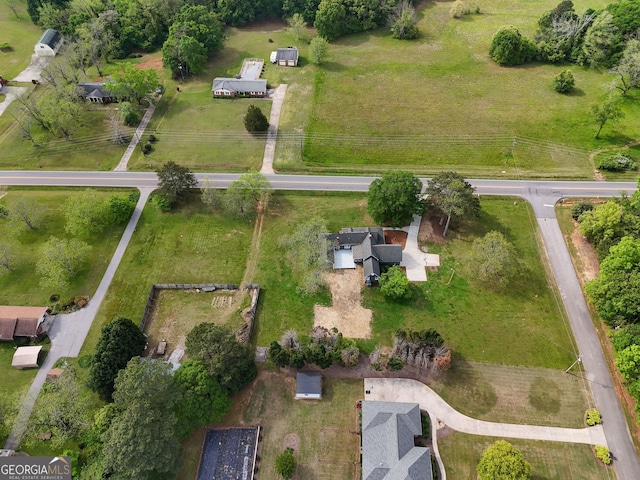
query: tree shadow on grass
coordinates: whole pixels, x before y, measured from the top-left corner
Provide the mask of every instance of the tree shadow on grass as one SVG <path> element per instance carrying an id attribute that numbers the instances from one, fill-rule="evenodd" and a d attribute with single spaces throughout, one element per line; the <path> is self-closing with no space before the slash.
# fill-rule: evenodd
<path id="1" fill-rule="evenodd" d="M 346 68 L 343 64 L 337 63 L 339 62 L 326 61 L 321 64 L 321 67 L 325 70 L 332 72 L 342 72 L 346 70 Z"/>

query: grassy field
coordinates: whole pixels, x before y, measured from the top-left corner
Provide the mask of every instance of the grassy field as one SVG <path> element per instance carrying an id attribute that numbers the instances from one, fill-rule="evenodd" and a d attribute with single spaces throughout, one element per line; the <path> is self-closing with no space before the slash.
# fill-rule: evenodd
<path id="1" fill-rule="evenodd" d="M 524 457 L 532 466 L 532 480 L 603 480 L 616 478 L 612 469 L 605 467 L 596 460 L 590 446 L 585 445 L 506 439 L 522 452 Z M 444 462 L 448 478 L 459 480 L 476 480 L 477 476 L 476 467 L 485 448 L 499 439 L 455 433 L 438 441 L 439 449 Z"/>
<path id="2" fill-rule="evenodd" d="M 82 350 L 83 354 L 92 354 L 103 324 L 123 315 L 138 323 L 142 316 L 150 287 L 154 283 L 240 283 L 253 230 L 253 220 L 244 218 L 230 218 L 224 215 L 209 212 L 194 194 L 192 201 L 167 213 L 160 212 L 152 205 L 147 205 L 142 214 L 140 221 Z"/>
<path id="3" fill-rule="evenodd" d="M 259 475 L 261 480 L 278 480 L 274 467 L 275 457 L 283 451 L 283 438 L 290 433 L 296 433 L 300 440 L 300 450 L 295 454 L 297 466 L 293 479 L 356 479 L 356 466 L 359 462 L 359 437 L 349 432 L 356 429 L 356 401 L 362 398 L 363 392 L 362 380 L 324 378 L 323 383 L 323 400 L 319 401 L 294 400 L 295 379 L 270 371 L 262 371 L 256 381 L 238 396 L 233 403 L 233 411 L 216 426 L 260 425 L 262 429 L 262 439 L 259 454 Z M 176 479 L 195 478 L 204 431 L 200 429 L 185 445 L 185 464 Z"/>
<path id="4" fill-rule="evenodd" d="M 577 371 L 569 375 L 560 370 L 530 367 L 521 367 L 465 361 L 455 357 L 451 369 L 444 374 L 441 379 L 430 384 L 449 404 L 459 411 L 474 418 L 490 421 L 580 428 L 584 426 L 584 412 L 593 406 L 588 385 L 581 372 Z"/>
<path id="5" fill-rule="evenodd" d="M 42 29 L 33 24 L 26 10 L 26 1 L 20 0 L 16 2 L 17 18 L 5 2 L 0 3 L 0 43 L 8 43 L 12 50 L 4 52 L 0 51 L 0 73 L 5 79 L 10 80 L 14 78 L 29 65 L 31 56 L 34 52 L 34 47 L 42 33 Z"/>
<path id="6" fill-rule="evenodd" d="M 306 74 L 298 77 L 298 85 L 288 91 L 280 125 L 280 139 L 276 167 L 282 169 L 348 172 L 381 171 L 390 167 L 404 166 L 422 174 L 453 168 L 468 176 L 499 176 L 589 177 L 594 174 L 587 151 L 603 146 L 624 143 L 637 134 L 632 120 L 640 113 L 640 106 L 632 99 L 625 101 L 626 118 L 618 125 L 606 126 L 602 140 L 594 140 L 594 128 L 588 113 L 591 105 L 600 101 L 602 84 L 614 79 L 591 69 L 572 66 L 578 90 L 572 95 L 559 95 L 551 87 L 552 78 L 567 66 L 532 64 L 517 68 L 501 68 L 488 58 L 488 49 L 492 34 L 503 24 L 513 24 L 528 36 L 534 35 L 537 18 L 558 3 L 554 0 L 531 2 L 509 2 L 505 0 L 491 0 L 481 4 L 482 14 L 455 21 L 449 17 L 450 2 L 425 2 L 419 11 L 421 39 L 409 42 L 392 39 L 387 28 L 341 38 L 331 43 L 329 61 L 315 70 L 313 83 Z M 575 1 L 577 12 L 587 7 L 600 8 L 608 1 Z M 506 158 L 515 138 L 515 157 Z M 298 133 L 306 131 L 303 145 Z"/>
<path id="7" fill-rule="evenodd" d="M 62 304 L 76 296 L 83 295 L 92 296 L 100 281 L 124 230 L 124 225 L 116 226 L 99 236 L 94 236 L 86 241 L 92 246 L 90 261 L 72 281 L 68 289 L 64 291 L 53 291 L 49 288 L 40 286 L 38 277 L 35 271 L 38 249 L 51 237 L 70 238 L 64 230 L 65 222 L 60 207 L 66 199 L 79 194 L 82 190 L 62 189 L 20 189 L 13 186 L 0 201 L 0 205 L 6 206 L 10 210 L 13 203 L 20 197 L 25 197 L 36 202 L 42 212 L 42 224 L 37 230 L 31 230 L 23 223 L 15 224 L 8 219 L 0 219 L 0 238 L 3 243 L 8 243 L 14 250 L 18 260 L 14 271 L 0 275 L 0 304 L 11 305 L 47 305 L 51 303 L 49 299 L 52 294 L 58 294 Z M 126 190 L 112 190 L 104 189 L 99 195 L 108 196 L 119 194 L 125 196 L 130 192 Z"/>
<path id="8" fill-rule="evenodd" d="M 2 379 L 0 383 L 0 407 L 6 408 L 3 414 L 0 418 L 0 444 L 4 445 L 4 443 L 11 429 L 13 421 L 21 402 L 37 373 L 37 369 L 27 369 L 21 370 L 10 367 L 15 350 L 14 343 L 0 343 L 0 364 L 3 370 Z"/>

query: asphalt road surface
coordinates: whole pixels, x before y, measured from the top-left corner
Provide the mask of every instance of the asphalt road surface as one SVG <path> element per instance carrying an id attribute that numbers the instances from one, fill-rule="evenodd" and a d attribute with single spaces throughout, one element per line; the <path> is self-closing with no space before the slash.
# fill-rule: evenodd
<path id="1" fill-rule="evenodd" d="M 640 462 L 634 447 L 624 414 L 614 388 L 614 384 L 598 339 L 579 283 L 555 216 L 554 204 L 563 197 L 610 197 L 632 192 L 637 188 L 634 182 L 597 182 L 489 180 L 470 180 L 479 195 L 506 195 L 523 197 L 531 203 L 539 226 L 549 260 L 577 343 L 585 373 L 593 393 L 595 404 L 602 414 L 606 440 L 615 460 L 614 465 L 617 476 L 620 480 L 640 480 Z M 156 187 L 158 177 L 152 172 L 97 172 L 1 171 L 0 176 L 0 185 L 128 187 Z M 266 175 L 274 189 L 287 190 L 366 192 L 373 177 L 279 175 Z M 211 173 L 196 175 L 200 182 L 207 178 L 216 188 L 225 188 L 240 175 Z"/>

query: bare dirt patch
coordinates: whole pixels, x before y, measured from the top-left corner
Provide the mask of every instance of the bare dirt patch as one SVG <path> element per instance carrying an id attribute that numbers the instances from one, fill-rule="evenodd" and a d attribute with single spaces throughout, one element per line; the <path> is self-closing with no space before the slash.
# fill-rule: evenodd
<path id="1" fill-rule="evenodd" d="M 159 55 L 148 56 L 146 54 L 143 58 L 145 60 L 137 65 L 140 69 L 152 68 L 159 72 L 162 71 L 163 66 L 162 65 L 162 57 Z"/>
<path id="2" fill-rule="evenodd" d="M 405 249 L 408 233 L 401 230 L 385 230 L 384 232 L 385 244 L 397 244 L 401 245 L 403 250 Z"/>
<path id="3" fill-rule="evenodd" d="M 422 218 L 418 234 L 418 243 L 421 245 L 425 243 L 444 244 L 446 243 L 446 239 L 442 235 L 444 228 L 444 224 L 439 226 L 439 219 L 424 215 Z"/>
<path id="4" fill-rule="evenodd" d="M 295 455 L 299 450 L 300 442 L 299 436 L 295 433 L 290 433 L 285 436 L 283 443 L 283 450 L 290 448 L 292 449 Z"/>
<path id="5" fill-rule="evenodd" d="M 361 306 L 362 299 L 361 290 L 364 284 L 362 267 L 359 266 L 355 269 L 333 270 L 325 273 L 325 281 L 330 288 L 332 295 L 332 307 L 314 305 L 314 327 L 322 326 L 328 329 L 335 327 L 347 338 L 371 338 L 371 330 L 372 311 Z"/>
<path id="6" fill-rule="evenodd" d="M 576 269 L 581 282 L 583 285 L 588 281 L 597 278 L 599 274 L 599 264 L 597 255 L 590 243 L 582 236 L 577 228 L 577 222 L 574 222 L 575 228 L 571 235 L 571 240 L 575 246 L 576 252 L 580 266 Z"/>

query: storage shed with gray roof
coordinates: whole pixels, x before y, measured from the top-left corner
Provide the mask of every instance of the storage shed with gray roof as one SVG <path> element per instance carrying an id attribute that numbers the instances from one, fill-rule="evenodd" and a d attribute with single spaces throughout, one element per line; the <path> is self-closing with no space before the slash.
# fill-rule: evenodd
<path id="1" fill-rule="evenodd" d="M 276 61 L 279 66 L 297 66 L 299 58 L 299 53 L 297 47 L 292 46 L 285 48 L 278 48 L 276 52 Z"/>
<path id="2" fill-rule="evenodd" d="M 415 437 L 422 434 L 421 418 L 418 404 L 411 403 L 364 401 L 362 405 L 362 480 L 433 480 L 432 468 L 429 448 L 415 446 Z"/>
<path id="3" fill-rule="evenodd" d="M 47 29 L 42 35 L 34 47 L 35 54 L 42 57 L 54 57 L 60 48 L 63 42 L 63 36 L 57 31 L 53 29 Z"/>

